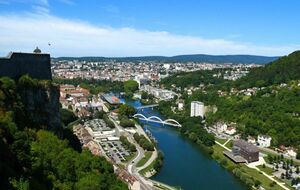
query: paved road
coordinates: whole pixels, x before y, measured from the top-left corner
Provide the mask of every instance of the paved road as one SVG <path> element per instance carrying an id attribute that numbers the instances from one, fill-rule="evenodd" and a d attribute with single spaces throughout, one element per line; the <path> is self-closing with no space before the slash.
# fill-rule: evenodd
<path id="1" fill-rule="evenodd" d="M 138 173 L 136 169 L 136 165 L 144 156 L 144 150 L 135 142 L 132 134 L 127 133 L 128 139 L 128 141 L 132 143 L 136 146 L 138 154 L 137 155 L 131 162 L 126 165 L 126 168 L 129 173 L 138 179 L 139 183 L 140 181 L 141 190 L 150 190 L 157 189 L 152 187 L 153 186 L 152 182 L 147 180 Z M 115 124 L 116 128 L 120 131 L 125 131 L 111 116 L 110 119 Z"/>
<path id="2" fill-rule="evenodd" d="M 158 153 L 156 149 L 152 152 L 152 154 L 148 161 L 142 166 L 137 168 L 137 170 L 138 172 L 144 169 L 150 165 L 153 161 L 157 159 Z"/>

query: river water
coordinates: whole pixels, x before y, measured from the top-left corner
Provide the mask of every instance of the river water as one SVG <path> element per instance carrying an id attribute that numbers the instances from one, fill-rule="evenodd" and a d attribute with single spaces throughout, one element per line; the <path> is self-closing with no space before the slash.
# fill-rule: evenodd
<path id="1" fill-rule="evenodd" d="M 185 190 L 246 190 L 247 188 L 236 178 L 229 172 L 220 166 L 215 160 L 211 159 L 209 155 L 207 155 L 193 143 L 179 133 L 175 128 L 163 126 L 153 123 L 154 124 L 146 123 L 145 128 L 149 130 L 158 142 L 159 149 L 164 153 L 164 163 L 162 169 L 152 179 L 174 186 L 179 186 Z M 157 110 L 149 108 L 148 109 L 140 110 L 139 113 L 141 113 L 148 117 L 154 115 L 164 119 Z M 141 106 L 140 101 L 126 101 L 126 103 L 136 107 Z"/>

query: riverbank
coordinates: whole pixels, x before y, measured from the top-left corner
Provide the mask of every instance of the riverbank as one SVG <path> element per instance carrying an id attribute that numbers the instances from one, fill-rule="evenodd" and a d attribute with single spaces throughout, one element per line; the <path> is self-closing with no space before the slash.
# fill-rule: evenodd
<path id="1" fill-rule="evenodd" d="M 192 142 L 185 136 L 180 133 L 177 129 L 156 123 L 143 123 L 145 124 L 144 128 L 151 133 L 158 143 L 158 148 L 164 152 L 164 162 L 161 170 L 152 177 L 151 180 L 159 181 L 174 187 L 181 187 L 181 189 L 190 190 L 196 189 L 225 190 L 246 190 L 247 188 L 237 179 L 230 173 L 225 170 L 202 149 L 200 149 L 198 144 Z M 145 109 L 138 112 L 148 117 L 151 116 L 156 116 L 166 120 L 156 109 Z M 140 101 L 128 101 L 127 99 L 126 103 L 135 107 L 143 106 Z M 211 181 L 215 181 L 212 184 Z M 149 166 L 153 165 L 153 163 Z"/>
<path id="2" fill-rule="evenodd" d="M 229 171 L 230 171 L 238 178 L 250 188 L 256 188 L 259 186 L 261 186 L 267 190 L 280 190 L 284 189 L 286 190 L 290 188 L 284 186 L 281 182 L 277 181 L 274 177 L 267 175 L 263 172 L 259 170 L 256 169 L 256 167 L 251 168 L 249 167 L 245 164 L 236 164 L 234 163 L 223 154 L 224 149 L 225 150 L 231 150 L 223 144 L 220 143 L 216 141 L 216 145 L 213 146 L 214 152 L 212 156 L 220 165 Z"/>

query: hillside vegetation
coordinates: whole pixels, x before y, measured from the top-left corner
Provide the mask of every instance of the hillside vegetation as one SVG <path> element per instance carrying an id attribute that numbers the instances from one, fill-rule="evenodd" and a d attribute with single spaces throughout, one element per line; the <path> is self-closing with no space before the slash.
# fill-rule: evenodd
<path id="1" fill-rule="evenodd" d="M 286 83 L 292 80 L 299 80 L 300 78 L 300 51 L 296 51 L 286 56 L 282 57 L 273 62 L 270 63 L 263 67 L 253 69 L 248 75 L 238 80 L 236 85 L 242 88 L 257 86 L 259 87 L 272 85 L 275 84 Z"/>
<path id="2" fill-rule="evenodd" d="M 201 89 L 194 91 L 192 95 L 188 95 L 186 90 L 181 90 L 182 95 L 181 99 L 185 99 L 185 105 L 184 114 L 188 115 L 190 108 L 190 102 L 195 100 L 204 102 L 207 105 L 216 106 L 217 110 L 216 113 L 207 113 L 206 118 L 207 125 L 211 125 L 220 121 L 229 123 L 233 122 L 237 123 L 239 133 L 241 133 L 243 138 L 247 138 L 248 135 L 255 136 L 259 134 L 265 134 L 269 135 L 273 138 L 272 143 L 275 147 L 281 145 L 299 147 L 300 141 L 300 82 L 300 51 L 297 51 L 268 64 L 264 67 L 256 68 L 250 71 L 248 75 L 236 81 L 223 80 L 222 77 L 213 77 L 214 74 L 222 73 L 222 71 L 217 69 L 210 71 L 198 71 L 187 73 L 176 74 L 166 78 L 161 81 L 164 86 L 172 89 L 172 83 L 179 87 L 199 87 L 200 84 L 205 84 Z M 244 93 L 247 88 L 251 88 L 252 92 L 254 92 L 251 96 Z M 177 106 L 174 99 L 173 106 Z"/>
<path id="3" fill-rule="evenodd" d="M 60 123 L 58 97 L 56 94 L 57 87 L 53 86 L 50 81 L 40 81 L 34 80 L 27 76 L 23 76 L 17 82 L 6 77 L 0 78 L 0 189 L 10 190 L 14 189 L 19 190 L 27 190 L 31 189 L 46 190 L 50 190 L 54 189 L 61 190 L 103 190 L 112 189 L 116 190 L 127 189 L 126 185 L 116 179 L 112 165 L 103 158 L 94 156 L 88 151 L 74 150 L 69 144 L 67 137 L 72 138 L 68 129 L 62 127 L 63 125 L 57 126 L 57 119 Z M 55 113 L 51 113 L 51 108 L 53 108 L 52 112 L 58 112 L 58 117 Z M 49 114 L 53 116 L 57 118 L 48 118 Z"/>

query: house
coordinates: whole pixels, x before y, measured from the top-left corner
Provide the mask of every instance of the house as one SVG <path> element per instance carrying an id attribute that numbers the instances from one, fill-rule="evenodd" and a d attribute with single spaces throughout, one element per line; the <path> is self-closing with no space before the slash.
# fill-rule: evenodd
<path id="1" fill-rule="evenodd" d="M 226 134 L 231 135 L 235 134 L 236 132 L 236 128 L 234 127 L 227 127 L 227 129 L 225 131 Z"/>
<path id="2" fill-rule="evenodd" d="M 250 136 L 248 136 L 248 142 L 252 144 L 256 144 L 256 139 L 254 137 Z"/>
<path id="3" fill-rule="evenodd" d="M 184 100 L 180 99 L 178 102 L 178 110 L 182 111 L 184 108 Z"/>
<path id="4" fill-rule="evenodd" d="M 258 135 L 257 140 L 258 145 L 261 147 L 270 147 L 272 138 L 270 136 L 266 135 Z"/>
<path id="5" fill-rule="evenodd" d="M 295 148 L 291 147 L 290 147 L 288 148 L 287 149 L 287 154 L 291 157 L 295 158 L 297 155 L 297 150 Z"/>
<path id="6" fill-rule="evenodd" d="M 235 140 L 237 140 L 241 139 L 241 135 L 239 134 L 237 134 L 233 136 L 234 141 Z"/>
<path id="7" fill-rule="evenodd" d="M 217 133 L 222 133 L 226 131 L 228 126 L 227 125 L 226 123 L 217 123 L 216 127 Z"/>

